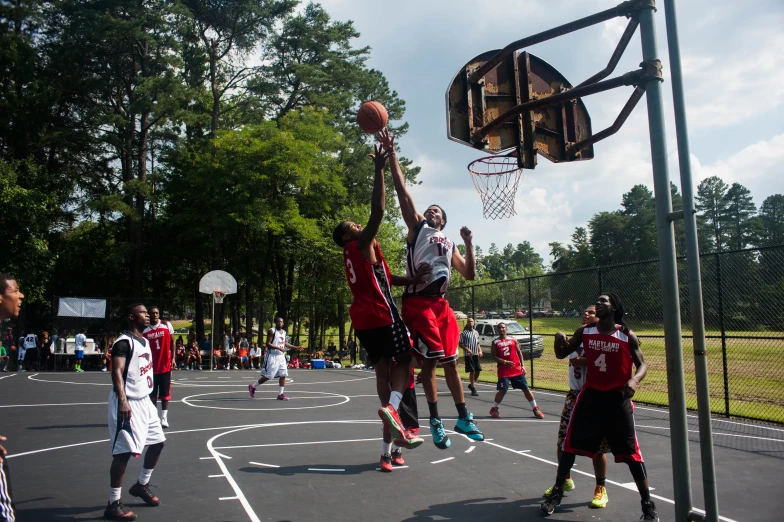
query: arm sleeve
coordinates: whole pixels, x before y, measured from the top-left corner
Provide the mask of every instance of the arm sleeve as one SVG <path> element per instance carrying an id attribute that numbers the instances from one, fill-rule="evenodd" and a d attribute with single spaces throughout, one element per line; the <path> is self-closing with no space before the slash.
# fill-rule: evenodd
<path id="1" fill-rule="evenodd" d="M 112 357 L 123 357 L 127 359 L 130 354 L 130 343 L 126 340 L 120 340 L 115 343 L 112 348 Z"/>

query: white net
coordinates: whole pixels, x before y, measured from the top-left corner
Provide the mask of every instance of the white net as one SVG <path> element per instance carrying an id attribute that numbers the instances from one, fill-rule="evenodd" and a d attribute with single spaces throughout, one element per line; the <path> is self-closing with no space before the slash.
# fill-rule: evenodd
<path id="1" fill-rule="evenodd" d="M 217 304 L 222 304 L 226 294 L 222 292 L 213 292 L 214 302 Z"/>
<path id="2" fill-rule="evenodd" d="M 497 219 L 508 217 L 515 215 L 514 202 L 519 183 L 522 178 L 522 169 L 518 164 L 516 156 L 490 156 L 473 161 L 468 165 L 468 169 L 471 174 L 473 182 L 482 200 L 484 218 Z"/>

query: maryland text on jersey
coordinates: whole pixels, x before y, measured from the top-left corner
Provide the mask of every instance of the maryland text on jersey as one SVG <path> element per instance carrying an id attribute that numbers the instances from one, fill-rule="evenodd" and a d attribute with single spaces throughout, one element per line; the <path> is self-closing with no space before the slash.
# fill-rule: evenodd
<path id="1" fill-rule="evenodd" d="M 604 340 L 598 339 L 590 339 L 588 343 L 588 348 L 592 350 L 600 351 L 605 352 L 618 352 L 620 348 L 620 343 L 616 342 L 609 342 Z"/>

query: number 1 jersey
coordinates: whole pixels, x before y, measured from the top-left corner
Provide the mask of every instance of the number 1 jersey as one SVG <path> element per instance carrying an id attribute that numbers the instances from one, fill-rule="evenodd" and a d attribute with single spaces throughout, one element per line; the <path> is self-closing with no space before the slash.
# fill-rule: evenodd
<path id="1" fill-rule="evenodd" d="M 171 344 L 174 331 L 171 323 L 161 320 L 156 326 L 151 325 L 144 330 L 143 335 L 148 341 L 151 349 L 154 375 L 173 371 L 172 370 Z"/>
<path id="2" fill-rule="evenodd" d="M 586 370 L 587 374 L 584 388 L 591 388 L 604 391 L 617 390 L 622 390 L 632 375 L 632 366 L 633 362 L 629 347 L 629 338 L 630 330 L 622 325 L 616 325 L 615 331 L 608 335 L 602 334 L 595 325 L 583 327 L 582 344 L 587 362 Z"/>
<path id="3" fill-rule="evenodd" d="M 355 329 L 360 330 L 368 330 L 388 326 L 396 322 L 400 321 L 399 314 L 391 293 L 391 274 L 377 241 L 374 240 L 373 248 L 379 263 L 373 264 L 366 260 L 359 248 L 357 240 L 344 245 L 344 261 L 347 281 L 353 296 L 353 301 L 349 309 L 351 320 Z"/>

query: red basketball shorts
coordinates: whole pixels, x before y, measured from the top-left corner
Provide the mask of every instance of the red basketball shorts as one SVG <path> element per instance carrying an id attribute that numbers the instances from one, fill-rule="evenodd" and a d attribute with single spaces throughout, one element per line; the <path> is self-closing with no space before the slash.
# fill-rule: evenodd
<path id="1" fill-rule="evenodd" d="M 411 334 L 413 345 L 413 349 L 426 359 L 436 359 L 443 363 L 456 360 L 459 334 L 459 329 L 454 314 L 449 305 L 448 301 L 439 297 L 412 296 L 404 298 L 402 314 L 403 319 Z"/>

